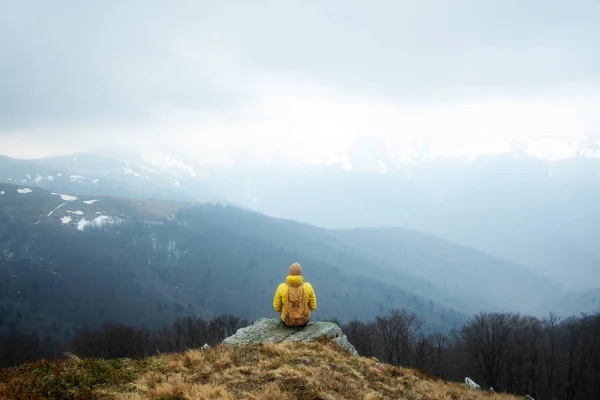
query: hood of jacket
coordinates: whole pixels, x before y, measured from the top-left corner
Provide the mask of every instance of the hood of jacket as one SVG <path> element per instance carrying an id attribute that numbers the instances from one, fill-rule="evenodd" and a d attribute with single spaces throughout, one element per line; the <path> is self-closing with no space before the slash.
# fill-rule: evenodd
<path id="1" fill-rule="evenodd" d="M 289 286 L 296 287 L 300 286 L 303 282 L 303 277 L 299 275 L 288 275 L 286 278 L 286 282 Z"/>

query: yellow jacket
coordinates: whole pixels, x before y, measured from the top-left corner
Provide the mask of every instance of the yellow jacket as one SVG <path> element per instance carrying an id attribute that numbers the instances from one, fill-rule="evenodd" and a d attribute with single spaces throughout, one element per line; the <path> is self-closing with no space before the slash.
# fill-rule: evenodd
<path id="1" fill-rule="evenodd" d="M 281 283 L 278 287 L 274 297 L 273 306 L 275 311 L 279 312 L 282 319 L 284 314 L 286 305 L 288 300 L 288 285 L 295 287 L 299 286 L 304 282 L 304 292 L 309 311 L 314 311 L 317 306 L 316 296 L 313 288 L 311 284 L 303 281 L 303 276 L 288 275 L 286 279 L 286 283 Z"/>

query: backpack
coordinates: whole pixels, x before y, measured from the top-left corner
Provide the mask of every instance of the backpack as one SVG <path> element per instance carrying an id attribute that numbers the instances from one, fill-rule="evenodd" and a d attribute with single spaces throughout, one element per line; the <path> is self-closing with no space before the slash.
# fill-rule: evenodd
<path id="1" fill-rule="evenodd" d="M 308 305 L 305 296 L 303 284 L 301 286 L 297 287 L 288 286 L 288 299 L 284 316 L 283 321 L 287 326 L 304 326 L 309 320 L 310 316 L 310 312 L 308 309 Z"/>

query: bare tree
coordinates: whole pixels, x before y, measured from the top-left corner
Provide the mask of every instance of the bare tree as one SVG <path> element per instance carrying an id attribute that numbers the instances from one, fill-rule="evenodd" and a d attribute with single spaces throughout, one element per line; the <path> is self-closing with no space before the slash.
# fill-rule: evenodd
<path id="1" fill-rule="evenodd" d="M 558 330 L 560 319 L 557 315 L 551 312 L 548 318 L 543 321 L 544 337 L 543 343 L 544 362 L 546 373 L 546 384 L 548 389 L 549 399 L 555 399 L 555 370 L 556 360 L 557 338 Z"/>
<path id="2" fill-rule="evenodd" d="M 475 317 L 462 328 L 460 332 L 460 345 L 475 363 L 478 368 L 481 375 L 488 387 L 497 387 L 499 378 L 506 368 L 509 354 L 509 343 L 515 324 L 518 319 L 518 315 L 505 313 L 482 313 Z"/>
<path id="3" fill-rule="evenodd" d="M 211 344 L 216 344 L 222 342 L 226 338 L 234 334 L 237 330 L 250 324 L 247 320 L 239 318 L 229 314 L 225 314 L 212 319 L 208 326 L 208 332 L 211 339 Z"/>
<path id="4" fill-rule="evenodd" d="M 132 327 L 117 323 L 104 323 L 100 330 L 94 331 L 87 330 L 78 332 L 71 341 L 69 350 L 79 355 L 87 357 L 114 358 L 124 357 L 133 358 L 141 358 L 150 355 L 150 334 L 146 329 L 138 330 Z"/>
<path id="5" fill-rule="evenodd" d="M 585 320 L 572 317 L 565 321 L 564 326 L 566 330 L 563 340 L 564 340 L 563 346 L 567 353 L 566 357 L 567 375 L 565 379 L 564 390 L 564 396 L 565 400 L 574 400 L 577 395 L 583 388 L 584 373 L 588 362 L 590 353 L 585 347 Z"/>
<path id="6" fill-rule="evenodd" d="M 378 336 L 385 361 L 395 365 L 411 366 L 413 361 L 412 354 L 412 348 L 413 348 L 423 323 L 415 314 L 405 309 L 391 309 L 387 316 L 378 316 L 375 321 L 374 326 L 376 332 Z"/>
<path id="7" fill-rule="evenodd" d="M 590 336 L 589 334 L 590 341 L 589 346 L 591 353 L 591 368 L 593 387 L 592 392 L 596 399 L 600 399 L 600 312 L 592 317 L 590 325 Z"/>
<path id="8" fill-rule="evenodd" d="M 436 333 L 421 337 L 417 344 L 416 355 L 416 362 L 415 366 L 420 370 L 425 371 L 434 376 L 442 378 L 446 377 L 446 360 L 448 357 L 448 349 L 450 341 L 448 337 L 438 333 Z"/>
<path id="9" fill-rule="evenodd" d="M 376 342 L 374 339 L 375 329 L 373 323 L 365 323 L 360 321 L 354 320 L 343 326 L 342 328 L 348 339 L 354 346 L 360 355 L 367 357 L 375 356 L 376 352 Z"/>
<path id="10" fill-rule="evenodd" d="M 439 333 L 429 335 L 428 339 L 431 346 L 431 368 L 433 375 L 445 379 L 446 375 L 447 361 L 446 363 L 447 356 L 447 352 L 450 341 L 448 337 Z"/>

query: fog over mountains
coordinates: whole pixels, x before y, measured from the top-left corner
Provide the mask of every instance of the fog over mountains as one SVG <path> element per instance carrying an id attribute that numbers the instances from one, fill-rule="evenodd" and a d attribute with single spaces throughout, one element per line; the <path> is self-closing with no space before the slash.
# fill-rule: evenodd
<path id="1" fill-rule="evenodd" d="M 61 336 L 66 328 L 92 323 L 86 315 L 102 315 L 101 320 L 129 320 L 154 325 L 168 321 L 174 314 L 194 313 L 207 316 L 227 312 L 252 318 L 270 313 L 271 293 L 292 259 L 305 263 L 307 275 L 319 291 L 322 318 L 361 319 L 391 307 L 408 306 L 429 322 L 430 329 L 450 329 L 481 310 L 513 311 L 544 316 L 551 310 L 565 316 L 598 310 L 600 273 L 600 207 L 600 159 L 586 155 L 551 162 L 522 153 L 484 155 L 471 159 L 439 159 L 392 165 L 389 159 L 362 151 L 351 154 L 351 165 L 315 165 L 286 163 L 208 164 L 167 153 L 132 157 L 88 153 L 30 160 L 0 157 L 2 270 L 3 324 L 20 323 L 31 328 L 41 325 L 51 330 L 60 320 Z M 127 311 L 116 306 L 126 301 Z M 111 300 L 105 299 L 108 286 Z"/>

